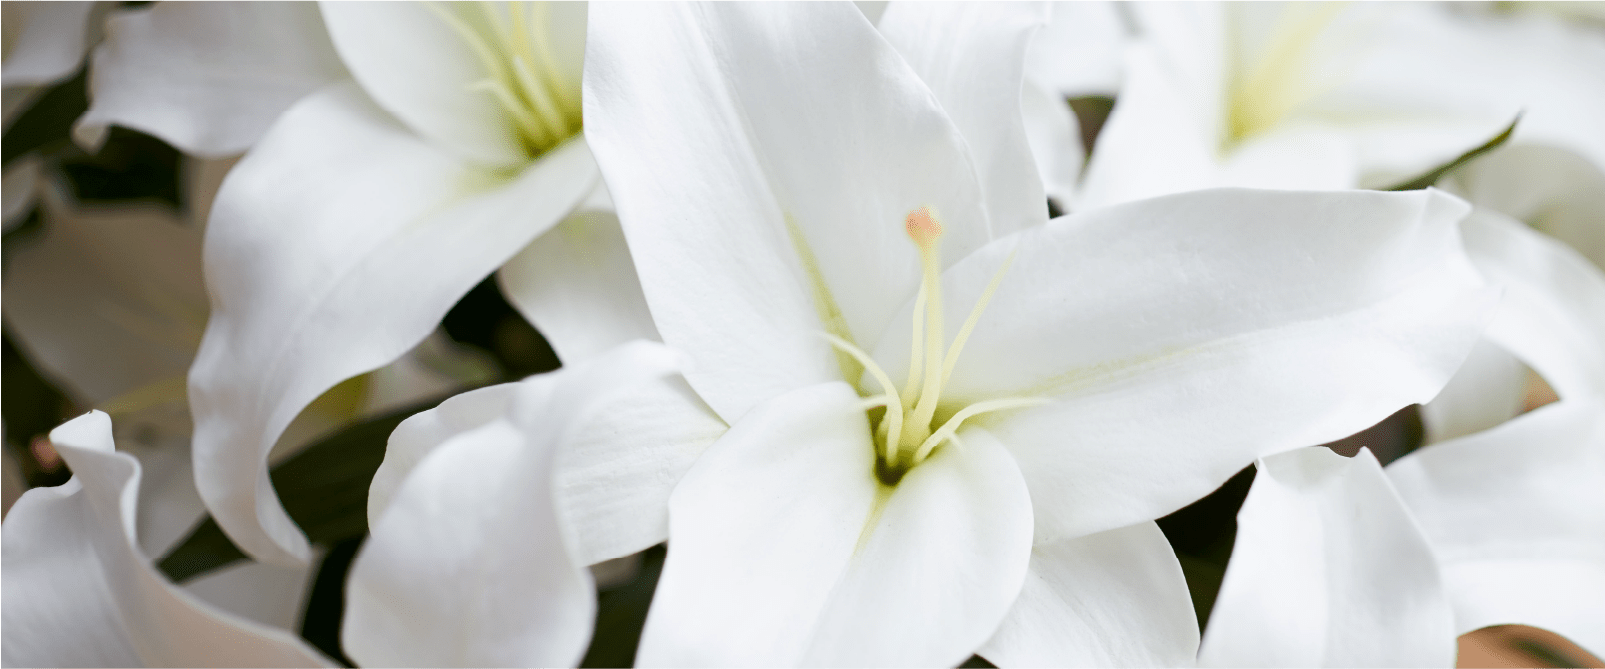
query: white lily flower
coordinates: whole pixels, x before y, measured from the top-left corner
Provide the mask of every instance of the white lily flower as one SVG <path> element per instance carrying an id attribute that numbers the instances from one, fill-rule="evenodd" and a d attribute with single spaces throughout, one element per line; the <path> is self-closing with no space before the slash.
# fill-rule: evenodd
<path id="1" fill-rule="evenodd" d="M 342 639 L 348 654 L 360 664 L 386 666 L 568 666 L 578 663 L 590 637 L 596 602 L 589 565 L 600 552 L 638 550 L 661 539 L 662 492 L 654 497 L 649 490 L 607 490 L 609 481 L 644 482 L 662 476 L 663 460 L 631 461 L 619 458 L 660 448 L 666 432 L 644 416 L 642 407 L 675 387 L 662 377 L 673 371 L 676 358 L 660 344 L 636 342 L 554 372 L 466 393 L 404 421 L 392 436 L 385 462 L 375 477 L 369 500 L 372 533 L 351 571 Z"/>
<path id="2" fill-rule="evenodd" d="M 207 236 L 207 279 L 214 303 L 205 341 L 188 378 L 196 429 L 196 470 L 202 496 L 220 524 L 244 551 L 266 561 L 293 563 L 307 559 L 306 539 L 283 512 L 267 481 L 264 460 L 291 420 L 314 398 L 343 379 L 382 366 L 422 340 L 463 293 L 573 211 L 588 208 L 599 179 L 580 132 L 579 71 L 584 40 L 584 6 L 562 3 L 330 3 L 319 10 L 268 4 L 159 7 L 112 24 L 112 39 L 97 55 L 96 105 L 81 122 L 84 136 L 106 122 L 127 122 L 204 153 L 253 148 L 228 176 L 216 203 Z M 612 323 L 568 325 L 571 312 L 585 318 L 597 308 L 541 313 L 535 322 L 561 352 L 593 351 L 652 332 L 612 331 Z M 222 63 L 254 59 L 241 75 L 209 58 L 260 24 L 267 28 Z M 568 226 L 577 239 L 608 225 L 591 217 Z M 621 302 L 629 303 L 629 281 L 574 288 L 593 295 L 623 284 Z M 524 313 L 541 312 L 517 297 L 540 289 L 509 290 Z M 306 48 L 307 53 L 286 55 L 280 41 Z"/>
<path id="3" fill-rule="evenodd" d="M 1018 82 L 1026 39 L 1041 17 L 1034 8 L 909 7 L 905 16 L 952 32 L 900 32 L 881 19 L 882 39 L 851 6 L 710 4 L 593 8 L 586 74 L 587 132 L 615 199 L 652 315 L 665 342 L 690 355 L 689 384 L 732 429 L 698 458 L 669 498 L 670 553 L 644 630 L 638 664 L 955 664 L 976 651 L 1005 664 L 1180 664 L 1193 657 L 1198 636 L 1180 567 L 1152 520 L 1210 491 L 1254 457 L 1345 436 L 1437 391 L 1472 344 L 1487 297 L 1459 249 L 1455 225 L 1465 206 L 1441 194 L 1206 192 L 1102 209 L 1044 224 L 1042 201 L 1021 199 L 1019 184 L 993 172 L 1033 176 L 1031 158 L 999 121 L 1017 115 L 1018 89 L 996 86 L 999 76 Z M 986 49 L 966 50 L 979 33 L 1008 37 Z M 972 132 L 971 118 L 994 119 Z"/>
<path id="4" fill-rule="evenodd" d="M 1596 71 L 1555 58 L 1555 50 L 1589 52 L 1591 45 L 1568 39 L 1565 48 L 1544 47 L 1540 57 L 1523 46 L 1539 47 L 1537 35 L 1493 34 L 1433 7 L 1299 3 L 1150 3 L 1132 7 L 1143 39 L 1128 50 L 1123 87 L 1087 168 L 1080 208 L 1199 188 L 1229 185 L 1280 188 L 1332 189 L 1387 186 L 1422 173 L 1489 139 L 1525 109 L 1517 139 L 1535 141 L 1567 132 L 1584 131 L 1599 111 Z"/>
<path id="5" fill-rule="evenodd" d="M 114 452 L 110 418 L 97 410 L 67 423 L 51 432 L 51 440 L 75 476 L 63 487 L 30 489 L 18 501 L 4 521 L 3 661 L 6 666 L 333 666 L 330 661 L 293 634 L 222 612 L 176 587 L 159 574 L 139 545 L 135 520 L 142 468 L 131 455 Z"/>

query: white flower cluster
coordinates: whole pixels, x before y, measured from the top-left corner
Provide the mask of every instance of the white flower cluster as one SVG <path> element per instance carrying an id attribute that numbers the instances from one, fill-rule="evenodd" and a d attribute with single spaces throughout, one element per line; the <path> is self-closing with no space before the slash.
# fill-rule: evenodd
<path id="1" fill-rule="evenodd" d="M 187 225 L 168 212 L 78 203 L 47 159 L 6 156 L 6 228 L 37 209 L 45 237 L 7 252 L 6 335 L 88 412 L 48 433 L 72 481 L 23 493 L 4 519 L 3 659 L 6 666 L 326 666 L 335 660 L 293 632 L 310 568 L 330 547 L 284 490 L 364 467 L 356 447 L 314 437 L 432 397 L 431 407 L 365 423 L 382 445 L 353 485 L 316 488 L 355 496 L 354 536 L 368 535 L 344 579 L 339 651 L 360 666 L 572 666 L 598 633 L 598 583 L 667 542 L 633 660 L 649 666 L 957 665 L 976 655 L 998 666 L 1454 666 L 1458 635 L 1496 624 L 1549 629 L 1599 657 L 1605 645 L 1605 20 L 1570 7 L 1304 3 L 824 3 L 178 2 L 132 7 L 5 2 L 6 125 L 84 62 L 89 98 L 71 136 L 92 153 L 119 127 L 159 137 L 195 164 Z M 442 319 L 490 274 L 504 297 L 550 344 L 562 369 L 513 380 L 438 334 Z M 1158 520 L 1207 496 L 1247 466 L 1254 472 L 1216 592 L 1206 601 Z M 1417 404 L 1427 444 L 1403 454 L 1327 447 Z M 170 578 L 209 514 L 216 543 L 252 559 L 181 586 Z"/>

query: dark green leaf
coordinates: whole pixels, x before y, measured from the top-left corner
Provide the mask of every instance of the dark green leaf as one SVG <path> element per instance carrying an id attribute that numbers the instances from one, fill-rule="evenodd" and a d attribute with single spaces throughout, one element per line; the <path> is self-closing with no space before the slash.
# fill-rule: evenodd
<path id="1" fill-rule="evenodd" d="M 1404 191 L 1425 189 L 1437 183 L 1442 177 L 1503 144 L 1511 137 L 1522 115 L 1518 114 L 1508 127 L 1485 143 L 1440 166 L 1417 177 L 1385 189 L 1389 191 Z"/>
<path id="2" fill-rule="evenodd" d="M 311 446 L 272 469 L 269 477 L 287 512 L 315 544 L 332 545 L 364 535 L 367 531 L 366 505 L 370 483 L 383 458 L 389 435 L 402 420 L 442 401 L 438 398 L 356 424 Z M 226 536 L 214 520 L 208 516 L 183 542 L 160 561 L 158 566 L 176 583 L 247 558 Z"/>

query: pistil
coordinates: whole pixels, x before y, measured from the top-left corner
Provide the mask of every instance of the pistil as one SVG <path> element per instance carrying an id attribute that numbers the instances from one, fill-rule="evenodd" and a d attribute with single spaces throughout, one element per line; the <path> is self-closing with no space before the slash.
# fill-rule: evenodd
<path id="1" fill-rule="evenodd" d="M 941 400 L 943 386 L 951 375 L 963 347 L 1011 263 L 1012 254 L 997 271 L 944 356 L 940 245 L 943 229 L 933 209 L 922 206 L 906 215 L 905 230 L 920 251 L 923 277 L 912 315 L 910 373 L 901 393 L 893 384 L 890 378 L 866 352 L 842 338 L 828 333 L 823 335 L 836 348 L 856 359 L 880 387 L 881 393 L 864 399 L 862 405 L 867 411 L 885 407 L 885 414 L 876 430 L 876 475 L 886 485 L 896 485 L 911 468 L 926 460 L 941 443 L 957 440 L 956 433 L 966 420 L 981 414 L 1044 404 L 1046 399 L 1028 397 L 995 399 L 971 403 L 951 415 L 941 426 L 933 430 L 931 424 Z"/>

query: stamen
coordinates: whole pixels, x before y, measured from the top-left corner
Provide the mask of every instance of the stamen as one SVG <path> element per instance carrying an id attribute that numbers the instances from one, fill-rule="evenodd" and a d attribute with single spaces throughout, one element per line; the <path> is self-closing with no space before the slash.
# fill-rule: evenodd
<path id="1" fill-rule="evenodd" d="M 941 379 L 944 385 L 955 367 L 961 351 L 979 319 L 1015 258 L 1015 253 L 1011 252 L 996 272 L 959 332 L 949 350 L 945 360 Z"/>
<path id="2" fill-rule="evenodd" d="M 882 394 L 864 398 L 860 401 L 859 405 L 860 409 L 866 411 L 877 408 L 886 407 L 896 401 L 888 395 Z"/>
<path id="3" fill-rule="evenodd" d="M 1010 409 L 1043 405 L 1049 403 L 1049 398 L 1021 397 L 1019 398 L 1004 398 L 980 402 L 969 405 L 954 415 L 924 441 L 915 453 L 912 461 L 916 464 L 927 458 L 932 450 L 943 440 L 953 438 L 957 430 L 965 420 L 976 415 Z"/>
<path id="4" fill-rule="evenodd" d="M 893 401 L 887 404 L 886 420 L 889 424 L 886 451 L 886 458 L 888 462 L 894 461 L 896 445 L 901 441 L 902 431 L 902 403 L 891 380 L 867 353 L 853 344 L 833 334 L 823 332 L 819 333 L 835 347 L 855 358 L 876 380 L 881 386 L 885 395 Z M 895 405 L 897 410 L 891 409 Z"/>
<path id="5" fill-rule="evenodd" d="M 927 300 L 926 285 L 922 279 L 913 308 L 911 329 L 912 337 L 911 351 L 908 376 L 903 392 L 903 396 L 913 399 L 918 391 L 923 359 L 923 318 Z"/>

